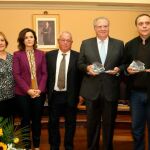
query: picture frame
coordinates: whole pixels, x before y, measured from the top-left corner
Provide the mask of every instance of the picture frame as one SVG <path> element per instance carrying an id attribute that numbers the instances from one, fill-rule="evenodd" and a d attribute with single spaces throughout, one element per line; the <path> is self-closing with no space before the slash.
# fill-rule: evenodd
<path id="1" fill-rule="evenodd" d="M 39 14 L 34 14 L 33 17 L 33 27 L 36 33 L 37 37 L 37 47 L 40 49 L 53 49 L 57 48 L 57 41 L 59 30 L 59 15 L 57 14 L 45 14 L 37 15 Z"/>

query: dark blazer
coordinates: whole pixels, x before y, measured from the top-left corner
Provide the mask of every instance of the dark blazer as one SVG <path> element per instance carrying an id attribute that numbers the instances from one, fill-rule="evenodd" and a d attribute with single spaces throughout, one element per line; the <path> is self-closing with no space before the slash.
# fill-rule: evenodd
<path id="1" fill-rule="evenodd" d="M 28 90 L 30 89 L 31 81 L 31 76 L 30 69 L 27 56 L 25 51 L 18 51 L 14 53 L 13 60 L 13 74 L 15 81 L 15 94 L 22 95 L 26 95 Z M 37 50 L 34 50 L 35 55 L 36 73 L 37 80 L 38 86 L 41 91 L 41 92 L 45 92 L 46 86 L 47 74 L 46 61 L 44 52 L 41 51 L 36 49 Z"/>
<path id="2" fill-rule="evenodd" d="M 80 75 L 79 70 L 77 66 L 77 62 L 79 54 L 78 52 L 71 50 L 70 57 L 68 72 L 67 77 L 67 101 L 70 106 L 76 106 L 78 102 L 79 98 L 80 80 Z M 54 89 L 55 80 L 56 66 L 57 57 L 58 53 L 58 50 L 59 49 L 47 52 L 46 56 L 47 64 L 48 75 L 47 86 L 48 94 L 49 104 L 51 103 L 51 99 L 52 93 Z"/>
<path id="3" fill-rule="evenodd" d="M 98 97 L 101 91 L 100 89 L 103 89 L 103 94 L 108 101 L 113 101 L 118 100 L 119 96 L 120 81 L 118 76 L 110 75 L 106 73 L 102 73 L 94 77 L 87 74 L 86 71 L 87 66 L 95 62 L 100 62 L 101 64 L 100 56 L 98 50 L 97 42 L 96 37 L 94 38 L 88 39 L 83 41 L 81 45 L 80 54 L 78 63 L 79 69 L 86 73 L 85 74 L 81 87 L 80 94 L 82 96 L 86 99 L 91 100 L 96 100 Z M 123 69 L 122 61 L 124 45 L 122 41 L 113 38 L 109 38 L 108 49 L 106 60 L 104 65 L 105 69 L 106 70 L 110 70 L 114 68 L 115 67 L 119 67 L 122 71 Z"/>

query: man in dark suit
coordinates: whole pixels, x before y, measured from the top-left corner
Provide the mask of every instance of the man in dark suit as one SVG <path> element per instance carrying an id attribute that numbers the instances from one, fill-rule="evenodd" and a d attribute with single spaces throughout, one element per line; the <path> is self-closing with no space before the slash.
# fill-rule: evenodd
<path id="1" fill-rule="evenodd" d="M 98 150 L 99 148 L 100 130 L 102 121 L 102 126 L 103 150 L 112 150 L 113 148 L 112 140 L 113 140 L 114 125 L 117 111 L 117 101 L 119 98 L 119 82 L 120 84 L 119 75 L 123 69 L 122 60 L 124 45 L 122 41 L 109 37 L 109 20 L 104 17 L 100 17 L 95 19 L 93 23 L 95 32 L 96 33 L 96 37 L 88 39 L 83 41 L 81 45 L 80 54 L 78 64 L 79 68 L 85 73 L 81 87 L 80 94 L 83 98 L 87 100 L 86 102 L 87 110 L 87 134 L 88 150 Z M 100 62 L 105 68 L 105 72 L 99 74 L 93 70 L 93 63 Z"/>
<path id="2" fill-rule="evenodd" d="M 49 115 L 49 142 L 51 146 L 51 150 L 59 150 L 60 142 L 59 122 L 60 116 L 64 115 L 65 121 L 65 131 L 64 144 L 65 150 L 73 150 L 73 140 L 75 132 L 76 124 L 76 119 L 77 105 L 79 97 L 80 81 L 80 77 L 79 70 L 77 66 L 77 62 L 79 54 L 79 53 L 72 50 L 71 51 L 72 42 L 73 44 L 71 32 L 66 32 L 66 31 L 61 33 L 58 40 L 59 48 L 59 49 L 51 51 L 46 54 L 47 66 L 48 74 L 48 78 L 47 87 L 48 93 Z M 63 79 L 61 79 L 61 85 L 59 78 L 60 78 L 61 62 L 63 60 L 63 56 L 65 60 L 65 76 L 64 84 L 62 87 L 63 81 Z"/>

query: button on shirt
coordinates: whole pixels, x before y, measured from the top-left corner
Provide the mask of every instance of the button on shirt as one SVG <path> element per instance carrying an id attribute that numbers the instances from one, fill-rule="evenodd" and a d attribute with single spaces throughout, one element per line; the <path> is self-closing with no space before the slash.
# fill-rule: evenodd
<path id="1" fill-rule="evenodd" d="M 99 56 L 101 56 L 100 53 L 102 45 L 103 44 L 104 44 L 103 47 L 104 45 L 103 50 L 106 52 L 104 52 L 106 56 L 104 57 L 106 58 L 107 57 L 108 43 L 108 38 L 107 38 L 104 40 L 103 41 L 97 38 L 97 43 L 99 52 Z M 105 60 L 106 60 L 107 59 L 105 59 Z"/>
<path id="2" fill-rule="evenodd" d="M 58 79 L 59 70 L 60 64 L 63 58 L 63 54 L 62 56 L 63 52 L 62 53 L 60 49 L 58 52 L 56 64 L 56 68 L 55 81 L 54 90 L 57 91 L 67 91 L 67 75 L 69 63 L 70 57 L 70 51 L 66 52 L 65 54 L 66 54 L 65 58 L 66 62 L 65 71 L 65 88 L 61 90 L 59 89 L 57 85 Z"/>

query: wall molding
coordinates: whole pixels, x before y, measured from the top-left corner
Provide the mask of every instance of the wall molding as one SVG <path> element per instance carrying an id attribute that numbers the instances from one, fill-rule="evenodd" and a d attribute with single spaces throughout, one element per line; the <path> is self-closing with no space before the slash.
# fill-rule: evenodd
<path id="1" fill-rule="evenodd" d="M 142 11 L 146 12 L 144 11 L 150 12 L 150 3 L 133 3 L 109 2 L 97 2 L 91 1 L 91 2 L 67 1 L 59 1 L 41 0 L 34 0 L 30 1 L 28 0 L 24 1 L 12 0 L 7 1 L 9 0 L 2 1 L 2 0 L 0 2 L 0 9 L 39 9 L 44 10 L 42 9 L 61 10 L 125 10 Z"/>

